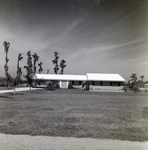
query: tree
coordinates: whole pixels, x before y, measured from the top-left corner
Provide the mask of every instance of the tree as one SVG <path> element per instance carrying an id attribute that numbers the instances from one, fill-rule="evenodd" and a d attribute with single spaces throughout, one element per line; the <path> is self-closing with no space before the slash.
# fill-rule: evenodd
<path id="1" fill-rule="evenodd" d="M 55 65 L 54 68 L 54 73 L 57 74 L 58 74 L 59 67 L 58 66 L 58 62 L 59 56 L 58 55 L 59 53 L 58 52 L 54 52 L 54 56 L 55 56 L 54 60 L 52 60 L 53 64 Z"/>
<path id="2" fill-rule="evenodd" d="M 33 72 L 32 66 L 33 68 L 32 61 L 32 57 L 30 49 L 27 53 L 28 58 L 27 59 L 27 66 L 24 66 L 24 68 L 25 68 L 27 73 L 25 77 L 26 78 L 28 83 L 31 89 L 32 82 Z"/>
<path id="3" fill-rule="evenodd" d="M 5 86 L 5 78 L 4 77 L 0 77 L 0 86 Z"/>
<path id="4" fill-rule="evenodd" d="M 63 74 L 64 72 L 64 68 L 68 65 L 65 64 L 66 62 L 63 58 L 60 63 L 60 69 L 61 67 L 60 74 Z"/>
<path id="5" fill-rule="evenodd" d="M 133 87 L 133 89 L 136 93 L 138 89 L 137 81 L 137 78 L 136 73 L 135 75 L 134 73 L 130 76 Z"/>
<path id="6" fill-rule="evenodd" d="M 21 67 L 19 67 L 19 63 L 23 58 L 21 53 L 18 54 L 17 67 L 17 72 L 16 81 L 15 82 L 17 83 L 15 83 L 17 87 L 19 84 L 22 73 Z"/>
<path id="7" fill-rule="evenodd" d="M 140 77 L 143 82 L 144 76 L 145 75 L 141 75 Z"/>
<path id="8" fill-rule="evenodd" d="M 35 75 L 36 73 L 36 63 L 39 59 L 39 56 L 35 53 L 32 55 L 33 59 L 33 69 Z"/>
<path id="9" fill-rule="evenodd" d="M 49 74 L 49 69 L 45 70 L 47 71 L 47 74 Z"/>
<path id="10" fill-rule="evenodd" d="M 141 80 L 141 87 L 144 87 L 144 81 L 143 83 L 144 75 L 142 75 L 140 76 Z"/>
<path id="11" fill-rule="evenodd" d="M 130 79 L 129 79 L 127 83 L 127 85 L 129 88 L 131 84 Z"/>
<path id="12" fill-rule="evenodd" d="M 41 61 L 39 64 L 38 62 L 39 70 L 39 75 L 42 71 L 43 73 L 43 68 L 42 67 L 43 63 Z"/>
<path id="13" fill-rule="evenodd" d="M 6 54 L 5 60 L 6 62 L 4 66 L 5 72 L 6 81 L 5 85 L 8 89 L 8 85 L 9 81 L 11 78 L 10 74 L 8 72 L 9 69 L 8 64 L 9 61 L 8 56 L 9 46 L 10 48 L 10 43 L 6 41 L 3 42 L 4 50 Z"/>

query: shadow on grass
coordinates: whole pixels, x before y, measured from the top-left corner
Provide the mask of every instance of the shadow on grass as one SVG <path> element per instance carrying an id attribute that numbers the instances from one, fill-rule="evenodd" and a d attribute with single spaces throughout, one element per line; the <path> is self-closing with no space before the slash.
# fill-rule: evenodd
<path id="1" fill-rule="evenodd" d="M 0 98 L 11 98 L 9 96 L 1 95 L 0 94 Z"/>

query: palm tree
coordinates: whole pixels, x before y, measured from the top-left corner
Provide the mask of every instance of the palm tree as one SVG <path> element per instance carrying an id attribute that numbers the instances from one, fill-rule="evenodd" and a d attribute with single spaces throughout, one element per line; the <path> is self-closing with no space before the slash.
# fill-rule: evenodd
<path id="1" fill-rule="evenodd" d="M 39 75 L 42 71 L 43 73 L 43 68 L 42 67 L 43 63 L 41 61 L 39 64 L 38 62 L 39 70 Z"/>
<path id="2" fill-rule="evenodd" d="M 145 75 L 141 75 L 140 77 L 143 82 L 144 76 Z"/>
<path id="3" fill-rule="evenodd" d="M 47 69 L 47 74 L 49 74 L 49 69 Z"/>
<path id="4" fill-rule="evenodd" d="M 9 59 L 8 58 L 8 52 L 10 45 L 10 43 L 6 41 L 3 42 L 3 43 L 5 54 L 6 52 L 6 57 L 5 58 L 6 64 L 4 65 L 6 80 L 6 86 L 8 89 L 8 84 L 11 77 L 9 73 L 8 72 L 9 67 L 8 66 Z"/>
<path id="5" fill-rule="evenodd" d="M 16 82 L 16 86 L 18 86 L 18 84 L 19 84 L 22 73 L 21 67 L 19 67 L 19 63 L 23 58 L 21 53 L 18 54 L 17 67 L 17 73 Z"/>
<path id="6" fill-rule="evenodd" d="M 136 93 L 138 88 L 137 82 L 137 78 L 136 74 L 135 75 L 134 73 L 130 76 L 133 86 L 134 84 L 133 89 Z"/>
<path id="7" fill-rule="evenodd" d="M 57 74 L 58 74 L 59 67 L 58 66 L 58 62 L 59 56 L 58 55 L 59 53 L 58 52 L 54 52 L 54 56 L 55 56 L 54 60 L 52 60 L 53 64 L 55 65 L 54 69 L 54 73 Z"/>
<path id="8" fill-rule="evenodd" d="M 144 81 L 143 83 L 144 75 L 142 75 L 140 76 L 142 83 L 142 87 L 144 87 Z"/>
<path id="9" fill-rule="evenodd" d="M 61 69 L 60 74 L 63 74 L 64 72 L 64 68 L 68 65 L 65 64 L 66 62 L 63 58 L 60 63 L 60 67 Z"/>
<path id="10" fill-rule="evenodd" d="M 33 74 L 33 71 L 32 66 L 33 68 L 32 61 L 32 57 L 30 49 L 27 53 L 28 58 L 27 59 L 27 66 L 24 66 L 24 68 L 25 68 L 27 73 L 26 76 L 25 76 L 30 87 L 31 90 L 32 80 L 33 82 L 32 78 Z"/>
<path id="11" fill-rule="evenodd" d="M 35 53 L 32 55 L 33 59 L 33 69 L 35 75 L 36 73 L 36 63 L 39 59 L 39 56 Z"/>

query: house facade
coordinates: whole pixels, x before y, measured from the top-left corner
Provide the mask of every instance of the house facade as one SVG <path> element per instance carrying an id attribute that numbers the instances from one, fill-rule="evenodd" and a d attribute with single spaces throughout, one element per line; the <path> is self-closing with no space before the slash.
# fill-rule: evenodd
<path id="1" fill-rule="evenodd" d="M 88 82 L 89 80 L 89 90 L 92 91 L 102 91 L 115 92 L 119 91 L 117 92 L 122 92 L 124 88 L 123 84 L 127 81 L 118 74 L 103 74 L 91 73 L 87 73 L 86 75 L 87 77 Z"/>
<path id="2" fill-rule="evenodd" d="M 125 82 L 125 79 L 123 78 L 118 74 L 104 74 L 92 73 L 88 73 L 85 75 L 70 75 L 52 74 L 37 74 L 34 76 L 34 80 L 38 82 L 39 81 L 41 81 L 45 83 L 47 81 L 58 81 L 59 85 L 60 88 L 64 88 L 68 89 L 70 83 L 74 88 L 79 88 L 83 89 L 83 84 L 86 83 L 88 84 L 90 92 L 91 91 L 100 91 L 117 92 L 117 91 L 119 92 L 123 91 L 123 86 Z"/>

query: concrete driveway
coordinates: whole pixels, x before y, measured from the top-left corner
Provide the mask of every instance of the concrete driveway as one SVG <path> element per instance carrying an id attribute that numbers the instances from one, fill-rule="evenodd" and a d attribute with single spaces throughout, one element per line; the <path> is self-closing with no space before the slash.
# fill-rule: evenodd
<path id="1" fill-rule="evenodd" d="M 148 150 L 148 142 L 136 142 L 126 141 L 103 139 L 104 140 L 99 139 L 83 138 L 76 138 L 58 137 L 42 136 L 38 136 L 20 135 L 16 135 L 0 134 L 0 149 L 3 150 Z"/>

